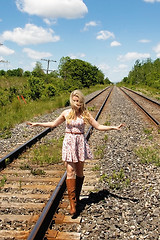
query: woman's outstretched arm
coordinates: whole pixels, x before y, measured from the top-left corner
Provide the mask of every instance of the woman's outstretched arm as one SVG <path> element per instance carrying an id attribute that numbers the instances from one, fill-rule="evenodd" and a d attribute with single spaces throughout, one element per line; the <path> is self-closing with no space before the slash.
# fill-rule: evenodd
<path id="1" fill-rule="evenodd" d="M 114 130 L 120 130 L 121 127 L 125 126 L 125 124 L 120 124 L 117 126 L 107 126 L 99 124 L 92 116 L 93 115 L 89 114 L 90 115 L 89 122 L 94 128 L 101 131 Z"/>
<path id="2" fill-rule="evenodd" d="M 48 127 L 52 128 L 56 127 L 65 121 L 65 114 L 63 111 L 58 118 L 52 122 L 43 122 L 45 123 L 41 122 L 28 122 L 26 123 L 27 125 L 36 126 Z"/>

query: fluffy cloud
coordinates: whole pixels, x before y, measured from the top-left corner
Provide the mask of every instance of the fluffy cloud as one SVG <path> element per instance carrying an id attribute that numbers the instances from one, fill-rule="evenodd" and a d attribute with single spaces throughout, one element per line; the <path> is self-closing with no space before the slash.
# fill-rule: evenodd
<path id="1" fill-rule="evenodd" d="M 118 41 L 115 41 L 111 42 L 110 46 L 111 44 L 111 47 L 121 46 L 121 43 L 117 42 Z"/>
<path id="2" fill-rule="evenodd" d="M 106 40 L 110 38 L 115 38 L 114 34 L 106 30 L 101 30 L 103 31 L 98 32 L 96 39 L 101 40 Z"/>
<path id="3" fill-rule="evenodd" d="M 50 20 L 52 19 L 44 18 L 43 21 L 48 25 L 52 25 L 56 24 L 57 21 L 54 19 Z"/>
<path id="4" fill-rule="evenodd" d="M 154 3 L 155 2 L 160 2 L 160 0 L 144 0 L 144 2 Z"/>
<path id="5" fill-rule="evenodd" d="M 80 53 L 74 54 L 70 53 L 72 54 L 69 54 L 70 58 L 73 59 L 84 58 L 86 55 L 84 53 Z"/>
<path id="6" fill-rule="evenodd" d="M 153 49 L 157 55 L 157 58 L 160 58 L 160 43 L 155 47 Z"/>
<path id="7" fill-rule="evenodd" d="M 5 31 L 1 36 L 4 41 L 6 40 L 15 42 L 20 45 L 37 44 L 39 44 L 49 42 L 56 42 L 60 40 L 60 37 L 55 35 L 54 36 L 54 31 L 51 29 L 47 29 L 47 30 L 41 27 L 39 27 L 33 24 L 27 24 L 26 23 L 25 28 L 16 28 L 12 30 L 14 31 Z"/>
<path id="8" fill-rule="evenodd" d="M 16 0 L 16 4 L 18 9 L 23 12 L 25 12 L 31 15 L 36 15 L 47 18 L 64 18 L 71 19 L 83 17 L 88 11 L 87 7 L 84 3 L 83 0 L 38 0 Z"/>
<path id="9" fill-rule="evenodd" d="M 128 66 L 124 64 L 120 64 L 112 70 L 114 71 L 112 72 L 123 72 L 123 73 L 127 71 L 128 67 Z"/>
<path id="10" fill-rule="evenodd" d="M 0 54 L 2 55 L 6 55 L 4 56 L 14 54 L 15 51 L 11 49 L 10 49 L 7 47 L 3 45 L 1 46 L 0 47 Z"/>
<path id="11" fill-rule="evenodd" d="M 94 27 L 98 25 L 95 21 L 91 21 L 87 23 L 86 22 L 84 29 L 82 30 L 87 31 L 89 27 Z"/>
<path id="12" fill-rule="evenodd" d="M 98 65 L 99 69 L 101 69 L 101 70 L 107 77 L 108 72 L 111 68 L 108 64 L 104 63 L 102 63 Z"/>
<path id="13" fill-rule="evenodd" d="M 150 58 L 150 54 L 148 53 L 141 53 L 133 52 L 129 52 L 125 55 L 120 55 L 117 59 L 117 60 L 125 62 L 126 61 L 136 60 L 139 59 Z"/>
<path id="14" fill-rule="evenodd" d="M 47 52 L 40 52 L 33 50 L 29 48 L 25 48 L 24 47 L 23 52 L 25 52 L 28 56 L 29 57 L 32 59 L 38 59 L 36 60 L 40 59 L 39 60 L 42 58 L 46 57 L 47 58 L 52 56 L 53 55 Z"/>

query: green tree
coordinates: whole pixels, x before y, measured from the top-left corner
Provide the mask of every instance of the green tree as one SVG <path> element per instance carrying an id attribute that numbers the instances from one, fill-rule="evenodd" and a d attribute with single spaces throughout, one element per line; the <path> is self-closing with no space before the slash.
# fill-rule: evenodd
<path id="1" fill-rule="evenodd" d="M 29 71 L 25 71 L 23 75 L 25 77 L 30 77 L 31 76 L 31 72 Z"/>
<path id="2" fill-rule="evenodd" d="M 89 63 L 85 61 L 83 61 L 79 59 L 72 59 L 69 57 L 62 57 L 60 61 L 59 67 L 59 73 L 61 78 L 66 82 L 70 82 L 70 80 L 75 87 L 76 84 L 77 88 L 88 87 L 92 85 L 94 85 L 98 83 L 104 83 L 104 74 L 95 66 L 93 66 Z"/>
<path id="3" fill-rule="evenodd" d="M 44 76 L 45 73 L 44 72 L 42 68 L 42 64 L 38 61 L 37 60 L 36 65 L 33 70 L 32 73 L 33 76 L 36 77 L 40 77 Z"/>
<path id="4" fill-rule="evenodd" d="M 5 76 L 6 74 L 6 72 L 4 70 L 0 70 L 0 76 Z"/>
<path id="5" fill-rule="evenodd" d="M 32 98 L 34 100 L 39 99 L 42 95 L 45 88 L 43 79 L 41 79 L 37 77 L 31 76 L 28 80 L 29 91 L 28 93 L 30 98 Z"/>

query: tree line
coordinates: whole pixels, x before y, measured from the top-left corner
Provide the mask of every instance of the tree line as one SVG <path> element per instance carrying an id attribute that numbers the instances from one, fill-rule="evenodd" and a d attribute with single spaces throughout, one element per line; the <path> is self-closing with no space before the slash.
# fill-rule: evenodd
<path id="1" fill-rule="evenodd" d="M 5 70 L 0 70 L 0 84 L 3 81 L 7 81 L 7 79 L 21 81 L 20 79 L 24 80 L 23 87 L 18 84 L 13 85 L 6 88 L 0 87 L 0 105 L 4 106 L 13 101 L 19 95 L 23 95 L 24 98 L 32 100 L 44 99 L 51 98 L 62 93 L 64 91 L 70 92 L 77 88 L 81 89 L 85 87 L 90 88 L 88 87 L 93 86 L 99 84 L 111 84 L 110 80 L 104 76 L 103 72 L 95 66 L 94 66 L 87 62 L 77 59 L 72 59 L 69 57 L 61 57 L 59 65 L 57 71 L 50 72 L 49 74 L 45 74 L 44 70 L 42 68 L 42 64 L 39 62 L 37 62 L 35 67 L 32 72 L 28 71 L 24 71 L 20 68 L 11 70 L 3 71 Z"/>
<path id="2" fill-rule="evenodd" d="M 152 87 L 158 89 L 160 89 L 160 58 L 158 58 L 154 61 L 153 62 L 150 58 L 145 61 L 140 62 L 140 60 L 137 60 L 134 65 L 134 66 L 130 72 L 129 71 L 128 77 L 125 77 L 122 81 L 121 83 L 123 84 L 136 85 L 140 85 Z"/>

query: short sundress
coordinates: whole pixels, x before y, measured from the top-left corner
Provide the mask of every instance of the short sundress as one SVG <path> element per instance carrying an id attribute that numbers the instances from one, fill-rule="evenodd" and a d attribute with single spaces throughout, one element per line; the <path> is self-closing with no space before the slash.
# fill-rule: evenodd
<path id="1" fill-rule="evenodd" d="M 68 162 L 72 162 L 76 163 L 80 161 L 84 163 L 85 159 L 91 159 L 93 158 L 92 153 L 86 139 L 85 140 L 84 131 L 84 125 L 85 127 L 84 119 L 81 117 L 79 117 L 75 120 L 70 120 L 69 124 L 66 120 L 66 127 L 65 136 L 63 141 L 62 154 L 62 160 Z"/>

